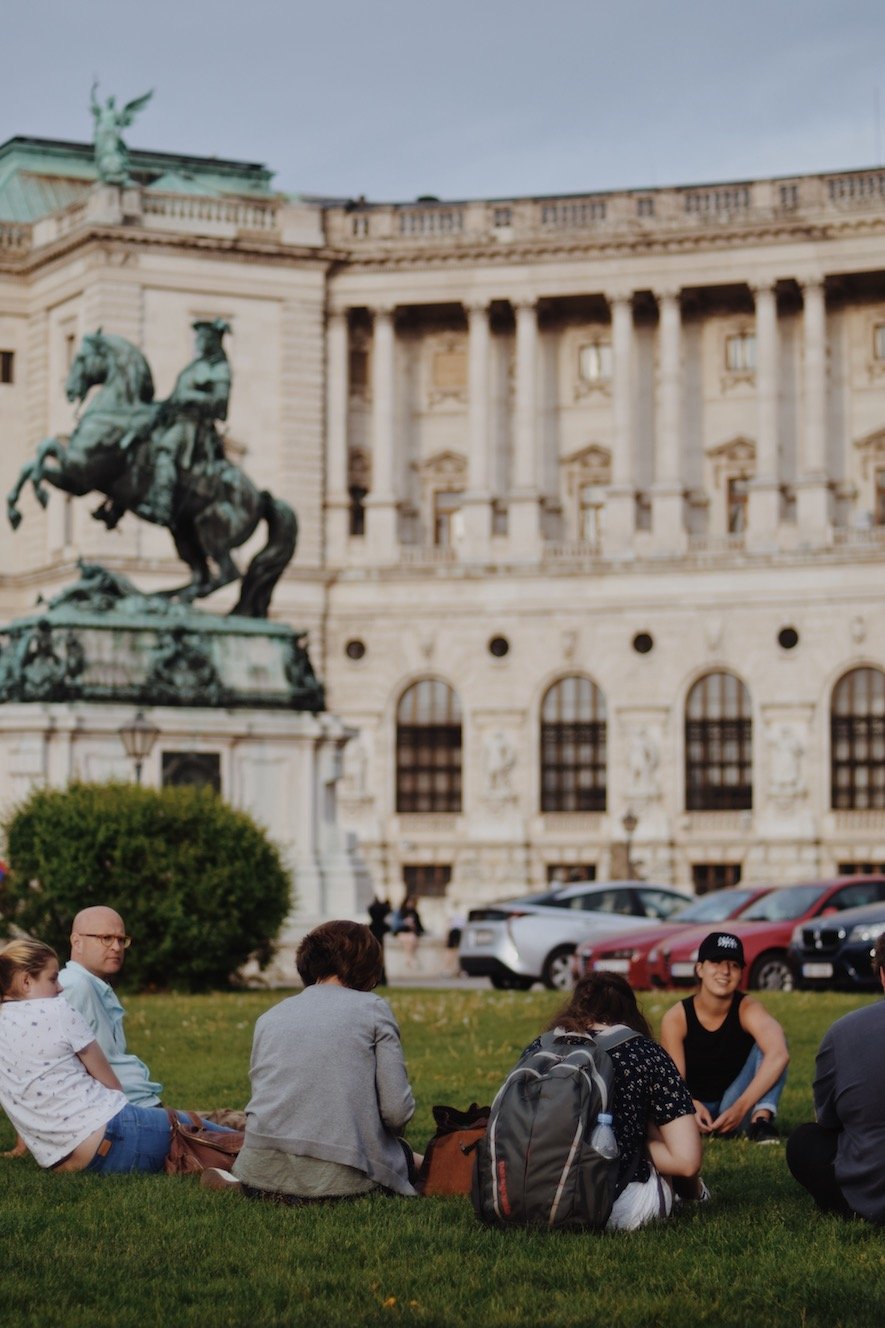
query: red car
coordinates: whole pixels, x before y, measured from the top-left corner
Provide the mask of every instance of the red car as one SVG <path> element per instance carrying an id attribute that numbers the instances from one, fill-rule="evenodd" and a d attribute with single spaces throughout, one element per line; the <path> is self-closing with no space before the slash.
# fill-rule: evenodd
<path id="1" fill-rule="evenodd" d="M 729 924 L 728 930 L 742 940 L 746 962 L 741 983 L 742 988 L 772 990 L 792 990 L 795 984 L 794 974 L 787 956 L 792 934 L 796 924 L 809 918 L 836 913 L 862 905 L 885 901 L 885 876 L 856 875 L 827 881 L 818 881 L 775 888 L 745 910 L 741 917 Z M 711 930 L 710 926 L 696 926 L 680 933 L 661 947 L 662 975 L 667 986 L 693 986 L 698 946 Z"/>
<path id="2" fill-rule="evenodd" d="M 660 978 L 654 981 L 649 963 L 658 958 L 662 944 L 672 939 L 676 933 L 696 923 L 712 924 L 736 917 L 774 887 L 770 886 L 747 886 L 723 889 L 703 896 L 672 915 L 669 920 L 650 930 L 620 934 L 597 941 L 587 941 L 577 947 L 574 959 L 573 969 L 576 980 L 590 971 L 609 971 L 624 974 L 634 990 L 645 990 L 662 983 Z"/>

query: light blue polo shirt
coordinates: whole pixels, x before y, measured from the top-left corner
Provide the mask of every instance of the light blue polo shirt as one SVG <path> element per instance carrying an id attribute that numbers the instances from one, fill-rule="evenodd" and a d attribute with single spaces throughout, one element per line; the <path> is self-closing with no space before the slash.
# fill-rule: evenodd
<path id="1" fill-rule="evenodd" d="M 111 986 L 75 961 L 70 959 L 58 975 L 65 999 L 82 1015 L 94 1032 L 96 1041 L 116 1074 L 130 1103 L 143 1107 L 159 1106 L 163 1085 L 151 1080 L 147 1065 L 135 1055 L 127 1051 L 123 1022 L 125 1012 Z"/>

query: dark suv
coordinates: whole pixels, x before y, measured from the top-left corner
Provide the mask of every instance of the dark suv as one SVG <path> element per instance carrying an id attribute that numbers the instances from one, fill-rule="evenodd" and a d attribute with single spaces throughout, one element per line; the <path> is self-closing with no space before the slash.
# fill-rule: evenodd
<path id="1" fill-rule="evenodd" d="M 885 931 L 885 901 L 852 908 L 831 916 L 822 916 L 806 920 L 794 929 L 788 958 L 794 970 L 797 986 L 803 989 L 878 990 L 879 979 L 871 964 L 877 938 Z"/>

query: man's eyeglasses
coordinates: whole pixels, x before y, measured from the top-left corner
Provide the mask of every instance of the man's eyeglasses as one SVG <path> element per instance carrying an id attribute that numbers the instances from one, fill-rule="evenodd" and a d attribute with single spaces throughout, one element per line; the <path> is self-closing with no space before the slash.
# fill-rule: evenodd
<path id="1" fill-rule="evenodd" d="M 111 934 L 102 934 L 78 933 L 81 937 L 92 939 L 96 939 L 106 948 L 110 948 L 117 943 L 125 950 L 131 947 L 132 937 L 128 935 L 123 936 Z"/>

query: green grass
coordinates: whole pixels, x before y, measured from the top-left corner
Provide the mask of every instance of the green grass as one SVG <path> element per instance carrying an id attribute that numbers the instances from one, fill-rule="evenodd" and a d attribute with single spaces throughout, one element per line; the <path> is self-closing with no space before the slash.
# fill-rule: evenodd
<path id="1" fill-rule="evenodd" d="M 372 1197 L 352 1204 L 295 1210 L 245 1202 L 236 1195 L 203 1192 L 189 1179 L 44 1175 L 29 1160 L 0 1162 L 2 1228 L 0 1326 L 82 1328 L 265 1328 L 271 1325 L 521 1325 L 626 1328 L 731 1328 L 878 1328 L 885 1323 L 885 1245 L 881 1229 L 819 1216 L 786 1171 L 782 1148 L 712 1141 L 703 1168 L 715 1202 L 645 1231 L 610 1236 L 489 1231 L 475 1222 L 467 1199 L 408 1201 Z M 401 1024 L 418 1109 L 409 1137 L 420 1148 L 432 1131 L 431 1105 L 490 1100 L 502 1076 L 557 1004 L 549 993 L 397 992 L 389 995 Z M 180 1106 L 243 1105 L 248 1089 L 247 1068 L 253 1021 L 279 994 L 253 993 L 194 997 L 129 997 L 128 1040 L 166 1083 L 166 1100 Z M 834 1018 L 865 1001 L 847 996 L 793 993 L 763 997 L 787 1029 L 794 1058 L 780 1118 L 785 1131 L 811 1115 L 810 1081 L 819 1037 Z M 656 1024 L 672 997 L 649 997 L 646 1010 Z M 3 1121 L 0 1145 L 7 1146 L 13 1134 Z"/>

